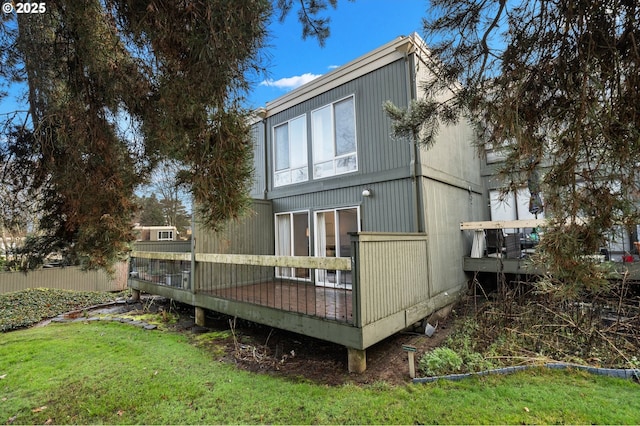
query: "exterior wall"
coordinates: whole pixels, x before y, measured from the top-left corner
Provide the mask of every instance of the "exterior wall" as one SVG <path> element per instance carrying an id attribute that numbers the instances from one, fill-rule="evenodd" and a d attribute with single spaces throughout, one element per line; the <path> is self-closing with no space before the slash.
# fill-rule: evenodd
<path id="1" fill-rule="evenodd" d="M 197 223 L 195 228 L 196 253 L 252 254 L 273 254 L 274 246 L 274 235 L 273 213 L 270 201 L 254 200 L 251 211 L 244 217 L 237 221 L 230 221 L 222 231 L 216 233 L 204 228 Z"/>
<path id="2" fill-rule="evenodd" d="M 411 207 L 411 179 L 401 179 L 364 185 L 356 185 L 348 187 L 292 196 L 273 200 L 273 207 L 274 213 L 305 210 L 310 210 L 312 215 L 311 222 L 315 211 L 331 208 L 353 207 L 360 207 L 361 227 L 362 231 L 389 232 L 413 232 L 414 211 Z M 363 189 L 370 189 L 372 195 L 364 198 L 362 194 Z M 313 223 L 309 223 L 312 228 Z"/>
<path id="3" fill-rule="evenodd" d="M 314 245 L 314 211 L 345 207 L 360 207 L 361 230 L 381 232 L 416 232 L 416 207 L 412 197 L 413 185 L 411 178 L 411 144 L 405 140 L 396 140 L 391 137 L 391 122 L 381 107 L 385 101 L 390 100 L 399 105 L 407 105 L 410 93 L 407 89 L 406 60 L 401 58 L 362 76 L 280 112 L 266 119 L 267 167 L 269 171 L 266 197 L 273 201 L 273 213 L 279 213 L 305 210 L 310 212 L 310 241 L 312 253 Z M 351 173 L 314 180 L 312 174 L 311 111 L 352 95 L 354 96 L 358 163 L 358 170 Z M 271 171 L 273 167 L 273 127 L 306 113 L 307 128 L 309 181 L 301 183 L 277 187 L 273 186 L 273 176 Z M 362 194 L 363 189 L 370 189 L 373 195 L 365 198 Z"/>
<path id="4" fill-rule="evenodd" d="M 471 249 L 472 233 L 459 231 L 460 222 L 487 220 L 485 192 L 480 174 L 480 161 L 472 144 L 472 129 L 464 122 L 460 122 L 457 126 L 442 129 L 435 145 L 428 150 L 420 149 L 420 163 L 421 201 L 425 230 L 430 237 L 431 247 L 429 254 L 430 271 L 434 294 L 465 285 L 467 279 L 461 265 L 461 258 L 469 254 Z"/>
<path id="5" fill-rule="evenodd" d="M 391 122 L 382 109 L 382 104 L 388 99 L 400 105 L 407 105 L 406 79 L 404 77 L 404 60 L 399 60 L 370 73 L 267 118 L 267 131 L 268 161 L 269 171 L 273 168 L 272 144 L 273 140 L 272 128 L 302 114 L 307 114 L 307 129 L 309 178 L 307 182 L 277 187 L 273 187 L 271 171 L 268 177 L 268 199 L 274 199 L 301 194 L 360 185 L 367 185 L 378 182 L 409 177 L 410 145 L 405 141 L 391 139 Z M 311 111 L 352 95 L 354 96 L 358 163 L 358 171 L 336 176 L 314 180 L 312 175 L 311 124 Z"/>
<path id="6" fill-rule="evenodd" d="M 254 144 L 254 156 L 253 160 L 254 170 L 254 177 L 250 192 L 251 197 L 257 199 L 261 199 L 265 196 L 267 179 L 266 178 L 266 162 L 264 145 L 265 143 L 265 129 L 264 122 L 258 121 L 251 126 L 251 133 Z"/>
<path id="7" fill-rule="evenodd" d="M 476 221 L 488 219 L 486 192 L 481 174 L 481 160 L 474 145 L 475 139 L 474 130 L 466 120 L 462 119 L 455 125 L 441 127 L 434 145 L 428 149 L 419 148 L 417 154 L 418 164 L 416 170 L 420 184 L 419 197 L 420 211 L 422 215 L 420 222 L 428 236 L 430 249 L 428 253 L 429 279 L 432 297 L 465 287 L 468 279 L 462 267 L 462 258 L 469 255 L 474 233 L 467 231 L 460 231 L 460 221 Z M 433 77 L 428 63 L 413 55 L 412 60 L 413 74 L 412 89 L 417 99 L 425 96 L 420 87 L 421 83 Z M 443 93 L 440 99 L 445 99 L 451 94 Z"/>
<path id="8" fill-rule="evenodd" d="M 114 277 L 110 277 L 105 271 L 101 270 L 84 271 L 78 267 L 49 268 L 32 271 L 27 273 L 19 272 L 6 272 L 0 273 L 0 293 L 5 293 L 19 291 L 31 288 L 46 288 L 79 291 L 120 291 L 126 289 L 127 283 L 128 266 L 125 261 L 116 265 L 116 272 Z"/>
<path id="9" fill-rule="evenodd" d="M 191 241 L 139 241 L 133 244 L 133 248 L 135 251 L 158 252 L 191 252 Z"/>
<path id="10" fill-rule="evenodd" d="M 271 203 L 267 201 L 254 200 L 252 210 L 247 216 L 236 222 L 229 222 L 222 232 L 214 233 L 196 224 L 195 237 L 195 253 L 249 254 L 273 255 L 275 250 L 274 233 L 274 219 Z M 239 272 L 235 271 L 236 276 L 229 278 L 230 268 L 226 265 L 207 263 L 196 263 L 194 277 L 199 286 L 196 290 L 221 288 L 229 285 L 233 282 L 243 282 L 247 283 L 259 279 L 266 279 L 272 276 L 274 272 L 273 268 L 263 268 L 256 272 L 254 268 L 247 268 Z"/>
<path id="11" fill-rule="evenodd" d="M 473 236 L 473 231 L 460 231 L 460 222 L 467 221 L 476 221 L 485 219 L 485 208 L 486 202 L 481 193 L 471 192 L 464 189 L 423 177 L 422 182 L 422 197 L 429 238 L 430 249 L 428 255 L 429 272 L 432 296 L 466 285 L 467 277 L 462 267 L 462 257 L 470 255 Z"/>

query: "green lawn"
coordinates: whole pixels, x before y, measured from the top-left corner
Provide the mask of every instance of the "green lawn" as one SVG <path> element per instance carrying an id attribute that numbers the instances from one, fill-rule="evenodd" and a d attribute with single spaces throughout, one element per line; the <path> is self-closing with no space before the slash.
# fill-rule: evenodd
<path id="1" fill-rule="evenodd" d="M 454 382 L 442 381 L 434 383 L 394 387 L 381 383 L 364 387 L 352 385 L 333 387 L 239 371 L 231 365 L 214 360 L 211 351 L 191 344 L 185 335 L 164 331 L 147 331 L 125 324 L 106 322 L 89 322 L 46 326 L 0 334 L 0 423 L 29 424 L 49 422 L 55 424 L 156 424 L 269 423 L 292 424 L 428 424 L 445 423 L 468 424 L 563 423 L 640 424 L 640 387 L 635 382 L 576 373 L 531 370 L 510 376 L 494 376 Z"/>

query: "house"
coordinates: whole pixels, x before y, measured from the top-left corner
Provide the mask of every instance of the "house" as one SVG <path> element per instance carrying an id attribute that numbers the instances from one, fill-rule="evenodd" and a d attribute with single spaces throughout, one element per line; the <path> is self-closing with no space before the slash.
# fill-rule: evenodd
<path id="1" fill-rule="evenodd" d="M 347 348 L 349 371 L 363 371 L 366 367 L 366 348 L 420 321 L 438 309 L 455 302 L 467 288 L 467 278 L 460 260 L 471 250 L 472 236 L 459 230 L 460 222 L 486 219 L 487 208 L 472 128 L 465 122 L 441 128 L 436 145 L 427 152 L 411 140 L 391 138 L 391 121 L 383 110 L 383 103 L 389 100 L 402 108 L 421 95 L 420 82 L 431 77 L 429 51 L 418 34 L 397 38 L 367 54 L 271 102 L 257 112 L 253 125 L 255 178 L 251 190 L 254 212 L 241 223 L 231 223 L 223 233 L 213 234 L 195 225 L 192 253 L 133 252 L 131 289 L 162 295 L 196 306 L 196 320 L 202 322 L 205 308 L 343 345 Z M 169 285 L 161 276 L 174 277 Z"/>
<path id="2" fill-rule="evenodd" d="M 461 222 L 460 229 L 465 232 L 474 234 L 472 249 L 463 259 L 463 269 L 469 273 L 504 273 L 510 275 L 541 275 L 546 272 L 545 268 L 530 261 L 530 255 L 536 251 L 536 245 L 540 237 L 539 232 L 544 232 L 545 212 L 540 209 L 531 211 L 530 199 L 532 195 L 526 184 L 512 191 L 505 192 L 505 182 L 500 170 L 506 157 L 490 147 L 486 147 L 486 155 L 481 162 L 481 175 L 486 194 L 489 210 L 489 221 Z M 621 273 L 634 280 L 640 279 L 640 265 L 630 263 L 629 259 L 637 259 L 630 255 L 639 249 L 633 245 L 640 233 L 640 225 L 631 230 L 622 225 L 614 225 L 600 249 L 600 253 L 593 253 L 590 257 L 595 261 L 614 261 L 608 267 Z M 539 168 L 538 173 L 543 174 L 546 170 L 544 163 Z"/>
<path id="3" fill-rule="evenodd" d="M 177 241 L 177 230 L 175 226 L 141 226 L 138 224 L 134 227 L 134 231 L 137 235 L 137 241 Z"/>

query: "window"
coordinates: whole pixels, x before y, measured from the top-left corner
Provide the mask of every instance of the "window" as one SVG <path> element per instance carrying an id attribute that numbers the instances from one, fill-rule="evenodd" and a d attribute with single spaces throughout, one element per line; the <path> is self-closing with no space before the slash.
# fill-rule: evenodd
<path id="1" fill-rule="evenodd" d="M 321 178 L 357 171 L 357 158 L 354 101 L 354 97 L 350 97 L 319 109 L 311 113 L 313 153 L 313 178 Z"/>
<path id="2" fill-rule="evenodd" d="M 158 241 L 173 241 L 173 231 L 158 231 Z"/>
<path id="3" fill-rule="evenodd" d="M 273 140 L 274 138 L 274 186 L 281 186 L 308 180 L 307 141 L 307 135 L 306 116 L 301 116 L 274 127 Z"/>
<path id="4" fill-rule="evenodd" d="M 286 213 L 276 214 L 275 219 L 275 224 L 276 228 L 275 232 L 276 240 L 275 254 L 278 256 L 309 256 L 309 212 Z M 310 270 L 303 268 L 298 268 L 276 267 L 276 276 L 281 277 L 287 277 L 310 280 Z"/>

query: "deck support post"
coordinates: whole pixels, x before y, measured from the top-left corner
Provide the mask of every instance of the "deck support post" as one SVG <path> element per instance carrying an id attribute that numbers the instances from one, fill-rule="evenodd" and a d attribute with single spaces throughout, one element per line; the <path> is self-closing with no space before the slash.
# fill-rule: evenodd
<path id="1" fill-rule="evenodd" d="M 195 321 L 196 325 L 203 327 L 204 327 L 206 322 L 205 309 L 200 307 L 195 306 Z"/>
<path id="2" fill-rule="evenodd" d="M 140 300 L 140 296 L 141 294 L 140 290 L 131 288 L 131 297 L 130 301 L 132 302 L 136 302 Z"/>
<path id="3" fill-rule="evenodd" d="M 347 348 L 348 354 L 348 369 L 349 373 L 363 373 L 366 369 L 366 350 L 362 350 L 351 348 Z"/>

